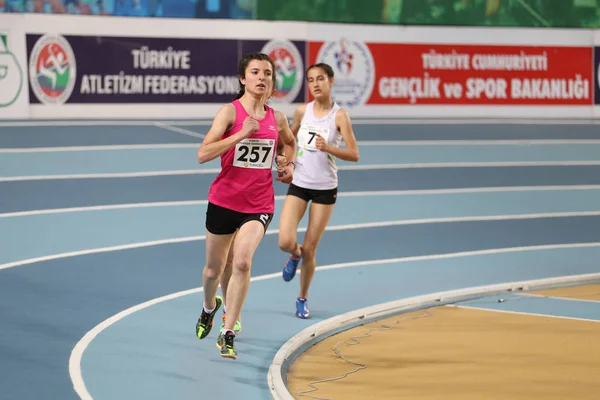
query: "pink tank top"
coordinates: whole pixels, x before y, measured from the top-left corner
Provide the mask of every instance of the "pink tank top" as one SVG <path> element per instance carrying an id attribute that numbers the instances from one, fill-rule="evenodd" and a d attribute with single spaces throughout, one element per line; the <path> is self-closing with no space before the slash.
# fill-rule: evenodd
<path id="1" fill-rule="evenodd" d="M 259 121 L 259 129 L 249 137 L 241 141 L 221 155 L 221 171 L 209 189 L 208 202 L 239 212 L 252 214 L 259 213 L 274 213 L 274 194 L 272 169 L 278 142 L 278 131 L 276 118 L 272 108 L 265 106 L 267 112 L 264 118 Z M 236 111 L 236 118 L 233 126 L 223 135 L 224 139 L 240 131 L 248 114 L 238 99 L 232 102 Z"/>

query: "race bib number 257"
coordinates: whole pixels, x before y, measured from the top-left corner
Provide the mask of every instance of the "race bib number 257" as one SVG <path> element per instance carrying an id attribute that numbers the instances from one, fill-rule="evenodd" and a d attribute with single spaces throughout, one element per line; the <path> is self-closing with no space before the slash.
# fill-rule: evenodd
<path id="1" fill-rule="evenodd" d="M 244 168 L 263 169 L 271 169 L 272 165 L 274 145 L 274 140 L 270 139 L 262 139 L 246 138 L 236 144 L 233 163 L 233 166 Z"/>

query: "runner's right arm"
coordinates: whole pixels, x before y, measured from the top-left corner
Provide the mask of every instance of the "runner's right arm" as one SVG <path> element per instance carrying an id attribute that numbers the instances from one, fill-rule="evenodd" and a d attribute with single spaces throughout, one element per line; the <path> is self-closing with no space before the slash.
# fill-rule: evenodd
<path id="1" fill-rule="evenodd" d="M 294 112 L 293 117 L 292 123 L 290 128 L 294 136 L 297 136 L 299 130 L 301 125 L 301 122 L 305 112 L 306 106 L 304 103 L 296 108 Z"/>
<path id="2" fill-rule="evenodd" d="M 249 136 L 258 129 L 259 125 L 257 121 L 251 118 L 247 118 L 244 122 L 244 127 L 238 132 L 223 140 L 220 140 L 228 128 L 234 124 L 236 115 L 235 108 L 232 104 L 225 104 L 217 113 L 210 129 L 203 141 L 198 151 L 197 157 L 200 164 L 208 162 L 218 157 L 245 138 Z"/>

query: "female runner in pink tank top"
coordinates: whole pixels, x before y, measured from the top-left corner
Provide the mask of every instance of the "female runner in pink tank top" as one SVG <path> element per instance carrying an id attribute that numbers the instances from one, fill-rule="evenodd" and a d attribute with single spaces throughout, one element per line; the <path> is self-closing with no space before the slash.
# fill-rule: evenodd
<path id="1" fill-rule="evenodd" d="M 227 290 L 227 312 L 224 328 L 216 341 L 222 357 L 236 359 L 237 355 L 234 345 L 234 328 L 248 290 L 250 279 L 250 270 L 254 253 L 261 241 L 274 213 L 274 197 L 272 168 L 279 140 L 283 143 L 285 156 L 290 162 L 280 169 L 281 175 L 277 180 L 289 184 L 293 178 L 293 161 L 296 155 L 296 142 L 284 115 L 267 106 L 266 102 L 274 86 L 275 63 L 264 53 L 249 53 L 240 60 L 238 72 L 241 89 L 236 99 L 219 110 L 198 152 L 198 161 L 203 164 L 220 156 L 222 169 L 209 189 L 206 219 L 206 264 L 203 271 L 204 306 L 196 325 L 197 338 L 202 339 L 210 333 L 215 315 L 223 303 L 222 298 L 216 295 L 220 276 L 223 271 L 234 235 L 232 275 Z"/>

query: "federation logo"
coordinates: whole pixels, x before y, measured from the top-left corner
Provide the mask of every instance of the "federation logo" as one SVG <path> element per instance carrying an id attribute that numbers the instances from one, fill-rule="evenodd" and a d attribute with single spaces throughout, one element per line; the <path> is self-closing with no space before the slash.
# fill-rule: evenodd
<path id="1" fill-rule="evenodd" d="M 303 80 L 303 68 L 304 62 L 297 48 L 292 42 L 285 40 L 271 40 L 260 50 L 271 57 L 275 64 L 276 68 L 275 74 L 276 80 L 275 92 L 270 100 L 276 103 L 289 103 L 293 102 L 302 88 Z"/>
<path id="2" fill-rule="evenodd" d="M 10 50 L 8 43 L 8 34 L 0 32 L 0 107 L 7 107 L 13 104 L 18 98 L 21 92 L 23 84 L 23 70 L 16 57 Z"/>
<path id="3" fill-rule="evenodd" d="M 374 86 L 375 76 L 375 64 L 371 53 L 367 45 L 361 42 L 344 39 L 327 42 L 323 44 L 317 56 L 317 62 L 327 63 L 334 68 L 335 76 L 335 83 L 332 89 L 332 97 L 340 106 L 349 108 L 361 105 L 366 103 L 370 97 Z"/>
<path id="4" fill-rule="evenodd" d="M 30 54 L 29 63 L 29 78 L 31 87 L 33 92 L 40 102 L 44 104 L 62 104 L 66 102 L 72 93 L 75 85 L 76 75 L 76 61 L 72 48 L 66 39 L 59 35 L 43 35 L 35 44 Z"/>

